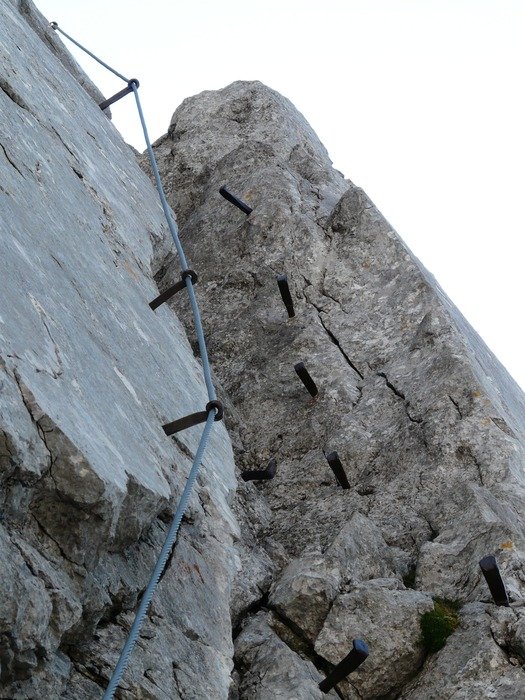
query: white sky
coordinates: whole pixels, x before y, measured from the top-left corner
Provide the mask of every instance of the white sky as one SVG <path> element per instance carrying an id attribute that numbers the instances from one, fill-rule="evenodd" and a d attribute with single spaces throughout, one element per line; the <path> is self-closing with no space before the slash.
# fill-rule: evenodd
<path id="1" fill-rule="evenodd" d="M 218 89 L 238 79 L 258 79 L 287 96 L 306 117 L 328 149 L 336 167 L 367 193 L 521 385 L 525 387 L 524 329 L 523 324 L 525 229 L 522 212 L 525 183 L 525 102 L 523 80 L 525 61 L 525 0 L 283 0 L 245 1 L 229 0 L 195 0 L 181 3 L 164 0 L 36 0 L 39 10 L 124 75 L 140 79 L 142 101 L 153 140 L 165 133 L 174 110 L 184 98 L 206 89 Z M 144 146 L 133 101 L 130 96 L 112 107 L 113 121 L 127 140 L 142 152 Z M 121 82 L 92 63 L 90 59 L 72 51 L 107 97 L 122 88 Z"/>

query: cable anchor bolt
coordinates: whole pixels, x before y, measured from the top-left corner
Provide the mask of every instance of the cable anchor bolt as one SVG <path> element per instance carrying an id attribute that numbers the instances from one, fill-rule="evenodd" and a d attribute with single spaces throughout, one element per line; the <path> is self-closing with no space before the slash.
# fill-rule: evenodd
<path id="1" fill-rule="evenodd" d="M 365 661 L 369 654 L 369 650 L 367 644 L 361 640 L 357 639 L 353 641 L 353 647 L 349 654 L 345 657 L 319 685 L 321 692 L 328 693 L 338 683 L 354 671 Z"/>
<path id="2" fill-rule="evenodd" d="M 289 287 L 288 280 L 286 275 L 282 274 L 277 276 L 277 281 L 282 300 L 286 308 L 289 318 L 295 317 L 295 312 L 292 298 Z"/>
<path id="3" fill-rule="evenodd" d="M 312 397 L 316 397 L 319 392 L 317 387 L 314 381 L 310 375 L 303 362 L 300 362 L 294 365 L 294 369 L 301 380 L 303 384 Z"/>
<path id="4" fill-rule="evenodd" d="M 224 186 L 220 188 L 219 192 L 225 199 L 245 213 L 247 215 L 252 213 L 253 209 L 237 197 L 231 193 L 230 194 L 229 190 Z"/>
<path id="5" fill-rule="evenodd" d="M 272 458 L 267 465 L 266 469 L 258 470 L 247 470 L 241 473 L 241 477 L 245 482 L 249 481 L 258 480 L 268 480 L 273 479 L 276 473 L 277 469 L 277 462 L 275 458 Z"/>
<path id="6" fill-rule="evenodd" d="M 223 406 L 221 402 L 217 400 L 211 400 L 206 406 L 205 411 L 197 412 L 184 417 L 164 425 L 162 427 L 166 435 L 169 436 L 191 427 L 207 421 L 210 411 L 215 410 L 216 412 L 214 420 L 219 422 L 223 417 Z"/>
<path id="7" fill-rule="evenodd" d="M 199 279 L 197 275 L 192 269 L 186 269 L 181 274 L 181 280 L 167 289 L 152 301 L 148 305 L 154 310 L 164 303 L 174 295 L 186 287 L 186 278 L 190 277 L 193 285 L 195 285 Z"/>
<path id="8" fill-rule="evenodd" d="M 340 486 L 344 489 L 350 489 L 350 485 L 344 469 L 337 452 L 335 451 L 325 455 L 329 465 L 333 472 Z"/>
<path id="9" fill-rule="evenodd" d="M 489 555 L 480 560 L 479 565 L 490 591 L 495 604 L 501 606 L 509 607 L 509 599 L 495 556 Z"/>
<path id="10" fill-rule="evenodd" d="M 132 79 L 128 81 L 128 85 L 124 88 L 112 96 L 105 100 L 99 104 L 99 109 L 104 110 L 106 109 L 111 105 L 118 101 L 131 92 L 133 92 L 133 84 L 138 88 L 140 84 L 137 79 Z"/>

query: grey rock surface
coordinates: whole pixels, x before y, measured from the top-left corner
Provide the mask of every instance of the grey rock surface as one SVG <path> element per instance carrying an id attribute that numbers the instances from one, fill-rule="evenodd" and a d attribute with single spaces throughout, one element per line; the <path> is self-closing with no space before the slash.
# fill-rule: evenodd
<path id="1" fill-rule="evenodd" d="M 263 468 L 272 456 L 279 462 L 274 480 L 243 485 L 235 505 L 241 525 L 241 569 L 236 579 L 232 603 L 237 641 L 235 682 L 239 698 L 260 697 L 288 688 L 278 669 L 260 660 L 272 657 L 277 635 L 298 658 L 307 658 L 324 674 L 349 652 L 352 640 L 360 635 L 370 644 L 370 656 L 352 678 L 338 686 L 341 697 L 500 697 L 522 676 L 522 657 L 508 658 L 487 623 L 475 622 L 476 633 L 467 633 L 469 613 L 441 651 L 427 658 L 420 639 L 420 618 L 436 598 L 452 599 L 461 607 L 491 598 L 477 563 L 486 554 L 496 554 L 514 605 L 524 593 L 524 395 L 363 191 L 332 168 L 328 155 L 307 123 L 288 100 L 259 83 L 240 82 L 187 99 L 175 112 L 168 133 L 154 145 L 192 268 L 200 274 L 199 293 L 215 371 L 230 406 L 226 419 L 240 470 Z M 277 290 L 276 275 L 287 273 L 297 315 L 289 320 Z M 157 280 L 162 290 L 177 279 L 173 255 L 158 256 Z M 339 488 L 323 453 L 337 450 L 352 488 Z M 303 360 L 321 392 L 313 401 L 295 376 L 293 365 Z M 248 217 L 218 195 L 224 184 L 254 210 Z M 520 628 L 517 623 L 501 633 L 520 649 Z M 273 618 L 273 634 L 260 632 L 260 614 Z M 478 659 L 476 674 L 462 673 L 462 659 Z M 187 319 L 187 301 L 176 298 L 169 304 Z M 461 658 L 449 650 L 462 646 Z M 265 673 L 272 673 L 268 692 Z"/>
<path id="2" fill-rule="evenodd" d="M 2 510 L 0 524 L 0 698 L 22 700 L 48 698 L 92 699 L 100 697 L 118 656 L 138 598 L 147 583 L 196 449 L 201 429 L 188 430 L 176 440 L 165 437 L 161 424 L 205 407 L 207 399 L 200 368 L 179 320 L 167 306 L 153 313 L 147 303 L 158 294 L 151 270 L 155 255 L 170 245 L 156 191 L 137 165 L 135 155 L 84 89 L 88 80 L 72 71 L 68 54 L 49 38 L 45 23 L 29 3 L 0 2 L 0 50 L 2 65 L 0 88 L 0 217 L 2 237 L 0 315 L 0 473 Z M 176 565 L 167 567 L 118 698 L 227 697 L 233 665 L 229 599 L 239 557 L 233 546 L 240 530 L 230 506 L 236 484 L 231 445 L 223 424 L 215 425 L 198 483 L 176 545 Z"/>
<path id="3" fill-rule="evenodd" d="M 260 612 L 249 619 L 236 641 L 236 652 L 238 673 L 242 676 L 242 681 L 235 691 L 236 697 L 257 700 L 270 700 L 277 698 L 284 700 L 314 700 L 326 697 L 337 697 L 335 690 L 325 694 L 319 690 L 318 685 L 323 677 L 311 662 L 296 653 L 273 631 L 271 614 Z"/>
<path id="4" fill-rule="evenodd" d="M 438 655 L 427 660 L 422 675 L 410 683 L 400 697 L 407 700 L 469 700 L 474 697 L 501 700 L 517 700 L 525 695 L 525 674 L 523 668 L 523 660 L 509 654 L 506 647 L 495 643 L 491 630 L 492 624 L 490 607 L 477 604 L 467 604 L 461 614 L 461 624 Z M 508 616 L 513 619 L 518 613 L 508 610 Z"/>
<path id="5" fill-rule="evenodd" d="M 50 24 L 39 11 L 31 0 L 11 0 L 11 4 L 19 13 L 31 28 L 40 38 L 46 46 L 58 59 L 64 67 L 86 91 L 94 100 L 98 104 L 104 100 L 104 96 L 96 86 L 83 71 L 69 52 L 65 47 L 57 34 L 49 25 Z M 105 111 L 106 116 L 112 115 L 108 107 Z"/>
<path id="6" fill-rule="evenodd" d="M 524 395 L 363 192 L 333 169 L 322 143 L 290 102 L 261 83 L 239 83 L 185 100 L 155 147 L 190 263 L 199 274 L 198 295 L 232 444 L 222 423 L 216 425 L 187 514 L 117 697 L 121 699 L 304 699 L 324 697 L 317 685 L 362 637 L 370 646 L 369 659 L 327 696 L 349 699 L 520 698 L 524 695 Z M 199 427 L 167 440 L 160 425 L 204 407 L 206 400 L 187 299 L 182 294 L 152 313 L 147 303 L 180 276 L 156 194 L 134 155 L 97 106 L 98 97 L 30 2 L 0 0 L 0 112 L 0 219 L 2 234 L 0 317 L 0 586 L 0 699 L 99 698 L 116 661 L 159 550 L 198 443 Z M 429 655 L 421 643 L 420 620 L 436 598 L 450 599 L 459 605 L 460 624 L 440 651 Z M 496 553 L 512 601 L 510 609 L 495 608 L 479 570 L 479 558 Z M 272 481 L 237 482 L 238 470 L 261 469 L 275 456 L 278 470 Z M 288 274 L 297 316 L 288 320 L 274 277 Z M 304 361 L 321 392 L 312 401 L 292 367 Z M 338 451 L 351 489 L 340 488 L 324 455 Z M 218 196 L 223 184 L 254 208 L 248 217 Z"/>
<path id="7" fill-rule="evenodd" d="M 315 644 L 315 650 L 323 657 L 336 664 L 340 659 L 342 649 L 351 649 L 353 638 L 365 639 L 371 650 L 370 658 L 345 682 L 340 683 L 342 688 L 347 684 L 357 691 L 360 697 L 377 697 L 394 696 L 402 689 L 403 685 L 417 673 L 424 660 L 424 652 L 420 642 L 420 622 L 422 615 L 433 608 L 432 598 L 420 592 L 406 589 L 395 579 L 374 579 L 364 584 L 357 585 L 350 593 L 339 596 L 332 607 Z"/>
<path id="8" fill-rule="evenodd" d="M 288 565 L 271 588 L 269 602 L 281 615 L 291 622 L 313 643 L 320 631 L 340 587 L 340 573 L 336 563 L 326 556 L 320 553 L 295 559 Z"/>

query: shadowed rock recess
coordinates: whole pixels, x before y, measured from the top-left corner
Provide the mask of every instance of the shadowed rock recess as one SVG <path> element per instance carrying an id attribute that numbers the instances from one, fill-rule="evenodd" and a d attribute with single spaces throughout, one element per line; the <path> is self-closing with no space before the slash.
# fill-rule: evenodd
<path id="1" fill-rule="evenodd" d="M 371 647 L 367 661 L 326 697 L 421 700 L 520 699 L 525 696 L 524 533 L 524 397 L 517 386 L 360 189 L 336 172 L 316 135 L 290 102 L 260 83 L 237 83 L 184 101 L 155 149 L 191 266 L 199 275 L 197 291 L 231 441 L 222 423 L 217 423 L 179 536 L 116 698 L 122 699 L 302 700 L 325 697 L 317 685 L 360 637 Z M 97 105 L 101 98 L 29 0 L 0 0 L 0 218 L 2 235 L 0 317 L 0 698 L 7 700 L 91 700 L 102 696 L 158 553 L 201 435 L 199 426 L 167 439 L 160 425 L 205 407 L 206 399 L 187 299 L 182 293 L 152 313 L 147 303 L 179 279 L 178 265 L 155 190 L 116 130 Z M 457 609 L 459 623 L 440 650 L 429 654 L 422 643 L 421 620 L 438 599 Z M 478 559 L 495 553 L 510 594 L 511 608 L 496 607 L 480 574 Z M 287 274 L 297 315 L 289 320 L 276 283 L 277 274 Z M 272 457 L 278 461 L 273 480 L 238 482 L 239 471 L 265 469 Z M 337 451 L 351 488 L 341 489 L 324 456 Z M 302 360 L 320 390 L 312 401 L 293 369 Z M 248 217 L 218 195 L 224 184 L 254 209 Z"/>

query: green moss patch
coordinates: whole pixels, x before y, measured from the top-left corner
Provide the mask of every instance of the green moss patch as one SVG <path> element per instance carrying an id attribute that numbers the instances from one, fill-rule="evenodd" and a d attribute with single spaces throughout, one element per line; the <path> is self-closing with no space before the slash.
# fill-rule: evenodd
<path id="1" fill-rule="evenodd" d="M 434 609 L 423 614 L 420 622 L 422 634 L 422 642 L 423 646 L 428 653 L 433 653 L 439 651 L 445 644 L 447 639 L 458 626 L 460 622 L 458 612 L 459 604 L 453 601 L 438 599 L 434 603 Z"/>

